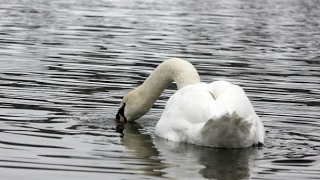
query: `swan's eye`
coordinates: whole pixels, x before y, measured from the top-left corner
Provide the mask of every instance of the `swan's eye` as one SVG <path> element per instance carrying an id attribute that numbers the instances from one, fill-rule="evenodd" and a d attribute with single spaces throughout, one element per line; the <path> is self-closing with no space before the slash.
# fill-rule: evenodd
<path id="1" fill-rule="evenodd" d="M 116 121 L 119 123 L 126 123 L 127 121 L 126 116 L 125 118 L 124 112 L 126 104 L 125 102 L 122 107 L 121 107 L 116 115 Z"/>

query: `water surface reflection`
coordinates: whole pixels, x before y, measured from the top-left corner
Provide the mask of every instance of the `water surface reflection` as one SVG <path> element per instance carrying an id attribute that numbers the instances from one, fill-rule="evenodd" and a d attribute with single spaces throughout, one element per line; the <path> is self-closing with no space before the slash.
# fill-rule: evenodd
<path id="1" fill-rule="evenodd" d="M 254 147 L 242 149 L 225 149 L 201 147 L 183 143 L 176 143 L 157 137 L 152 137 L 148 134 L 143 132 L 144 130 L 138 123 L 128 123 L 125 127 L 123 142 L 123 145 L 130 150 L 132 150 L 136 159 L 149 165 L 148 168 L 143 169 L 147 175 L 160 175 L 164 177 L 169 177 L 190 178 L 195 179 L 199 178 L 216 179 L 246 179 L 250 178 L 254 164 L 254 160 L 260 157 L 261 159 L 261 152 L 259 153 L 258 147 Z"/>
<path id="2" fill-rule="evenodd" d="M 319 47 L 320 3 L 316 0 L 177 0 L 173 1 L 135 0 L 120 1 L 116 0 L 101 0 L 97 1 L 81 0 L 54 0 L 50 1 L 28 0 L 0 1 L 0 176 L 4 179 L 40 179 L 44 176 L 48 179 L 64 178 L 71 179 L 179 179 L 180 177 L 206 179 L 212 178 L 231 179 L 319 179 L 320 159 L 320 80 L 320 54 Z M 219 149 L 204 148 L 168 142 L 154 136 L 154 128 L 167 100 L 176 90 L 173 84 L 162 95 L 149 113 L 126 130 L 127 134 L 123 138 L 116 132 L 113 120 L 122 97 L 127 92 L 142 83 L 154 67 L 167 58 L 172 57 L 184 58 L 194 64 L 204 82 L 211 82 L 215 80 L 228 80 L 243 87 L 266 128 L 266 145 L 261 149 L 233 150 L 223 151 Z"/>

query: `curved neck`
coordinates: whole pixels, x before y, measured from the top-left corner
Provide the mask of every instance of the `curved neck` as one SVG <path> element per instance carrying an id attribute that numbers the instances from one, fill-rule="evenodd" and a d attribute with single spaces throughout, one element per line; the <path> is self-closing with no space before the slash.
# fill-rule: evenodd
<path id="1" fill-rule="evenodd" d="M 180 89 L 187 85 L 201 82 L 200 81 L 200 78 L 198 73 L 192 64 L 186 61 L 176 58 L 172 58 L 174 59 L 169 59 L 160 64 L 149 76 L 142 85 L 139 86 L 136 90 L 140 91 L 145 96 L 143 96 L 145 104 L 149 111 L 154 103 L 162 93 L 172 82 L 176 82 L 177 88 Z"/>

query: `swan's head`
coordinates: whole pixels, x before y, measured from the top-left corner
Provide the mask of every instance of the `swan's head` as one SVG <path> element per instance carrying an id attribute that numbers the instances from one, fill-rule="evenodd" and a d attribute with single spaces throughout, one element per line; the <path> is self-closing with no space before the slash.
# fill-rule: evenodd
<path id="1" fill-rule="evenodd" d="M 128 121 L 133 121 L 141 117 L 149 111 L 153 103 L 152 103 L 150 107 L 149 103 L 146 103 L 146 99 L 143 95 L 140 90 L 136 89 L 124 96 L 121 103 L 120 104 L 120 108 L 116 116 L 116 121 L 120 123 L 125 123 Z"/>

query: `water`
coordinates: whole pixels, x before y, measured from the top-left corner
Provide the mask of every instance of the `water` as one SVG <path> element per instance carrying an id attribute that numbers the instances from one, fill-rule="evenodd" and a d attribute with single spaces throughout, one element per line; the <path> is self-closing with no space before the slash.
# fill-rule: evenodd
<path id="1" fill-rule="evenodd" d="M 30 0 L 0 1 L 0 179 L 102 179 L 285 179 L 320 179 L 320 173 L 320 47 L 320 2 L 315 0 L 248 0 L 212 1 L 180 0 L 174 1 L 130 0 L 126 1 L 108 0 L 90 1 L 86 0 L 52 1 Z M 266 145 L 262 148 L 234 149 L 230 150 L 200 147 L 179 143 L 168 142 L 154 135 L 154 127 L 161 114 L 166 101 L 175 91 L 174 85 L 164 92 L 151 111 L 136 123 L 127 125 L 124 137 L 116 132 L 114 118 L 123 95 L 140 84 L 159 63 L 170 57 L 180 57 L 193 63 L 198 70 L 202 81 L 227 80 L 243 87 L 266 127 Z"/>

